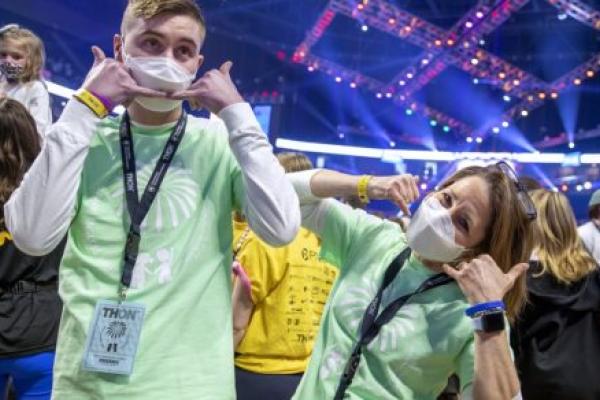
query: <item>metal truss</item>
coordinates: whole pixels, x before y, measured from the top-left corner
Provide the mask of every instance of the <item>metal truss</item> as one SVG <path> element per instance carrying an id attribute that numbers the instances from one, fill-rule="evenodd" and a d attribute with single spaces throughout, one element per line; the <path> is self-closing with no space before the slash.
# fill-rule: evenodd
<path id="1" fill-rule="evenodd" d="M 600 12 L 592 8 L 588 5 L 578 0 L 548 0 L 548 2 L 566 14 L 583 23 L 597 30 L 600 30 Z"/>
<path id="2" fill-rule="evenodd" d="M 378 98 L 386 98 L 447 126 L 464 135 L 481 137 L 494 127 L 524 115 L 543 104 L 545 100 L 557 97 L 561 91 L 596 73 L 600 67 L 600 57 L 594 57 L 550 84 L 482 48 L 479 43 L 481 38 L 497 29 L 514 13 L 519 11 L 530 0 L 501 0 L 481 2 L 467 13 L 450 29 L 446 31 L 422 19 L 383 0 L 363 0 L 359 1 L 331 0 L 292 57 L 293 61 L 307 65 L 310 70 L 319 70 L 333 76 L 339 81 L 348 81 L 352 87 L 360 87 L 375 93 Z M 382 31 L 423 49 L 423 53 L 410 65 L 402 70 L 389 82 L 380 82 L 359 72 L 311 54 L 311 49 L 320 39 L 338 14 L 347 16 L 368 26 Z M 426 105 L 415 102 L 412 96 L 450 66 L 454 66 L 521 101 L 483 129 L 477 130 L 467 124 Z M 600 13 L 577 0 L 547 0 L 552 4 L 583 23 L 600 30 Z"/>

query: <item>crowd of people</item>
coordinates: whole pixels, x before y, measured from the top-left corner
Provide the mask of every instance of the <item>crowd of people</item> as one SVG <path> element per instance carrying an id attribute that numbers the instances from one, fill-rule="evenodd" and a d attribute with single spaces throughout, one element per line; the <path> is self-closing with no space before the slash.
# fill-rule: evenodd
<path id="1" fill-rule="evenodd" d="M 298 400 L 353 399 L 484 399 L 599 400 L 600 384 L 594 377 L 600 366 L 600 189 L 589 201 L 589 222 L 578 228 L 567 197 L 519 178 L 507 162 L 458 170 L 431 192 L 421 193 L 415 176 L 355 176 L 313 167 L 308 157 L 298 153 L 274 153 L 248 103 L 244 102 L 230 76 L 232 62 L 197 76 L 204 59 L 201 50 L 207 32 L 205 18 L 194 0 L 129 0 L 110 57 L 94 45 L 94 61 L 84 81 L 53 124 L 48 93 L 41 74 L 44 64 L 44 43 L 32 31 L 12 23 L 0 29 L 0 395 L 12 399 L 294 399 Z M 387 219 L 367 213 L 362 206 L 374 199 L 391 201 L 405 214 L 401 219 Z M 187 115 L 183 102 L 219 116 L 211 120 Z M 111 113 L 119 104 L 126 108 L 122 115 Z M 409 205 L 421 201 L 413 215 Z"/>

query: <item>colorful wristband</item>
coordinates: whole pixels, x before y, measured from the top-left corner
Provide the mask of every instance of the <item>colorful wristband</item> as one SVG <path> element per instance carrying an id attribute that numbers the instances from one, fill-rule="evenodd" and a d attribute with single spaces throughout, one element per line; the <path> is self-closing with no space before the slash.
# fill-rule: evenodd
<path id="1" fill-rule="evenodd" d="M 111 101 L 106 97 L 99 94 L 93 91 L 88 91 L 99 100 L 100 100 L 106 109 L 109 113 L 113 111 L 114 106 L 113 106 Z"/>
<path id="2" fill-rule="evenodd" d="M 465 312 L 466 315 L 472 318 L 478 314 L 486 311 L 495 310 L 504 310 L 506 309 L 505 305 L 503 301 L 499 300 L 500 301 L 493 301 L 476 304 L 466 309 Z"/>
<path id="3" fill-rule="evenodd" d="M 368 186 L 369 182 L 372 178 L 372 176 L 370 175 L 363 175 L 359 180 L 357 186 L 357 194 L 359 198 L 360 201 L 365 204 L 369 203 L 370 200 L 368 196 Z"/>
<path id="4" fill-rule="evenodd" d="M 93 111 L 98 117 L 103 118 L 108 115 L 108 111 L 103 102 L 99 99 L 93 94 L 89 91 L 85 89 L 79 89 L 73 96 Z"/>

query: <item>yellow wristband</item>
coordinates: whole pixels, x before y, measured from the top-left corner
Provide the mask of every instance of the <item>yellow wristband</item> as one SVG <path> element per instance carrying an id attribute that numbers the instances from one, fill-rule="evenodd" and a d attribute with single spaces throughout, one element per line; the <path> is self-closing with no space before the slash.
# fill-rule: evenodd
<path id="1" fill-rule="evenodd" d="M 93 111 L 98 117 L 103 118 L 107 116 L 109 112 L 101 101 L 94 95 L 86 89 L 79 89 L 73 96 Z"/>
<path id="2" fill-rule="evenodd" d="M 357 186 L 357 194 L 361 202 L 367 204 L 370 200 L 368 196 L 368 186 L 369 182 L 372 178 L 372 176 L 370 175 L 363 175 L 359 180 Z"/>

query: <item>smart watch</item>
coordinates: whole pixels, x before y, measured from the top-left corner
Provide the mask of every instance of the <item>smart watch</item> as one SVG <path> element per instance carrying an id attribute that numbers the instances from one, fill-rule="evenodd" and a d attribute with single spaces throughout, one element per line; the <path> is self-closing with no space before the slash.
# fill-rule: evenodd
<path id="1" fill-rule="evenodd" d="M 503 331 L 505 328 L 505 315 L 504 311 L 500 309 L 485 311 L 477 314 L 472 317 L 473 326 L 476 331 L 489 333 Z"/>

